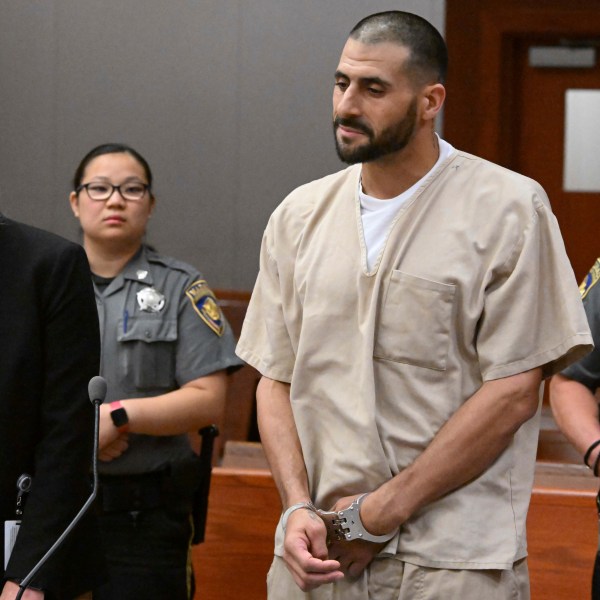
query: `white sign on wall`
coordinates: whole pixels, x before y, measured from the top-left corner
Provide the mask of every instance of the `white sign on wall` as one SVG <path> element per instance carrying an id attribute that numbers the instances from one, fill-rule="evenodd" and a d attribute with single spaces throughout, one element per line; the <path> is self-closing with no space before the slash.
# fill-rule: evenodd
<path id="1" fill-rule="evenodd" d="M 563 186 L 565 191 L 576 192 L 600 192 L 600 90 L 578 89 L 568 89 L 565 96 L 565 132 Z"/>

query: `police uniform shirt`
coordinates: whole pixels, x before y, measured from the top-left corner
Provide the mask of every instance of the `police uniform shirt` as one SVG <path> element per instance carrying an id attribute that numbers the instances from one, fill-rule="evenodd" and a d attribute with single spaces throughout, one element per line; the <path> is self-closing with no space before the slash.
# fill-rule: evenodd
<path id="1" fill-rule="evenodd" d="M 584 307 L 593 338 L 595 347 L 593 351 L 563 371 L 563 375 L 588 387 L 593 394 L 600 385 L 600 283 L 600 257 L 594 265 L 580 286 L 580 290 Z"/>
<path id="2" fill-rule="evenodd" d="M 267 226 L 262 246 L 260 270 L 237 349 L 239 355 L 269 378 L 291 383 L 291 401 L 314 503 L 326 509 L 342 496 L 372 491 L 410 464 L 426 449 L 441 427 L 485 382 L 541 367 L 545 378 L 591 350 L 591 336 L 559 230 L 545 193 L 536 182 L 466 153 L 456 151 L 428 177 L 392 221 L 381 253 L 371 270 L 367 265 L 357 189 L 361 170 L 360 164 L 298 188 L 276 209 Z M 539 415 L 522 426 L 507 449 L 479 477 L 421 509 L 406 522 L 385 549 L 418 566 L 453 569 L 508 568 L 526 554 L 525 522 L 533 482 Z M 276 536 L 276 554 L 281 555 L 283 538 L 280 526 Z"/>
<path id="3" fill-rule="evenodd" d="M 243 364 L 234 354 L 235 341 L 230 327 L 217 305 L 214 296 L 199 272 L 189 265 L 169 257 L 163 257 L 144 245 L 118 276 L 103 289 L 95 286 L 102 342 L 101 373 L 108 382 L 107 401 L 155 396 L 175 390 L 190 381 L 218 371 Z M 134 474 L 157 470 L 169 463 L 189 457 L 191 452 L 187 435 L 173 436 L 156 436 L 129 434 L 129 449 L 118 459 L 99 465 L 102 474 Z"/>

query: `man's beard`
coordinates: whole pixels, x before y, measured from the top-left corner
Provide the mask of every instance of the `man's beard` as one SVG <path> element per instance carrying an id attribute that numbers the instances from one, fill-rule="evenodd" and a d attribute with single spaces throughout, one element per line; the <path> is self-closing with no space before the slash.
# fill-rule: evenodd
<path id="1" fill-rule="evenodd" d="M 384 130 L 376 137 L 372 130 L 358 119 L 337 117 L 333 121 L 334 136 L 337 154 L 342 161 L 348 164 L 364 163 L 374 161 L 384 156 L 404 149 L 412 138 L 416 125 L 417 100 L 415 97 L 411 102 L 404 117 Z M 340 125 L 349 127 L 365 134 L 369 142 L 353 147 L 347 146 L 337 138 L 337 130 Z"/>

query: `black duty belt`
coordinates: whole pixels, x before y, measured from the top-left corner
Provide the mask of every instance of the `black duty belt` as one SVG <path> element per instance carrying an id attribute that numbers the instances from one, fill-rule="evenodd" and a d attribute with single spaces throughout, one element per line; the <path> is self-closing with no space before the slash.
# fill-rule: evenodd
<path id="1" fill-rule="evenodd" d="M 158 508 L 164 506 L 191 511 L 194 492 L 198 486 L 199 472 L 197 461 L 187 464 L 172 466 L 159 471 L 141 474 L 129 475 L 100 475 L 99 507 L 103 512 L 132 511 L 138 511 Z"/>
<path id="2" fill-rule="evenodd" d="M 184 510 L 192 514 L 194 527 L 192 543 L 197 544 L 204 541 L 210 487 L 214 441 L 219 434 L 218 429 L 214 424 L 199 430 L 202 440 L 200 456 L 170 466 L 161 471 L 137 475 L 119 476 L 100 475 L 100 483 L 98 508 L 105 512 L 128 511 L 138 511 L 166 506 Z"/>

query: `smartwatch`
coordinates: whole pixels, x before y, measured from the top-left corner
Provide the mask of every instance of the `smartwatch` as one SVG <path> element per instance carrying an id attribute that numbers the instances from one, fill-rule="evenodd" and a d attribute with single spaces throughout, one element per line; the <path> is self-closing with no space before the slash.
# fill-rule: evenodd
<path id="1" fill-rule="evenodd" d="M 110 404 L 110 416 L 113 423 L 117 429 L 121 433 L 127 433 L 129 430 L 129 421 L 127 413 L 120 401 L 115 401 Z"/>

